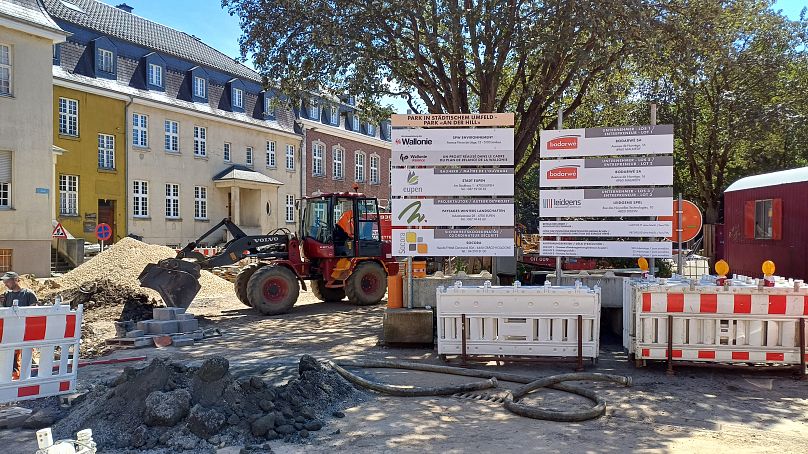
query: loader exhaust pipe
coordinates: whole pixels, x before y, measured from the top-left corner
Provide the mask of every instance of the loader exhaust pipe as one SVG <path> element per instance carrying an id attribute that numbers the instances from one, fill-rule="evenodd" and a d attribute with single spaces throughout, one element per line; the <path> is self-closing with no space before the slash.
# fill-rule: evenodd
<path id="1" fill-rule="evenodd" d="M 176 258 L 162 259 L 156 264 L 148 264 L 138 277 L 141 287 L 149 288 L 157 291 L 167 306 L 187 309 L 201 288 L 199 281 L 201 274 L 201 266 L 197 263 Z"/>

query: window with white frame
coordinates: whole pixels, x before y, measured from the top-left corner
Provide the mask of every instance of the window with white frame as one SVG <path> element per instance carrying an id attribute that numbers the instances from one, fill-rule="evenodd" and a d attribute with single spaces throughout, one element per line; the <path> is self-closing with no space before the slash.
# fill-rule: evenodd
<path id="1" fill-rule="evenodd" d="M 76 175 L 60 175 L 59 180 L 60 202 L 60 214 L 64 216 L 78 216 L 78 189 L 79 177 Z"/>
<path id="2" fill-rule="evenodd" d="M 137 147 L 148 147 L 148 118 L 145 114 L 133 113 L 132 124 L 133 134 L 132 132 L 133 145 Z"/>
<path id="3" fill-rule="evenodd" d="M 11 47 L 8 45 L 0 44 L 0 95 L 10 95 L 12 87 L 12 62 Z"/>
<path id="4" fill-rule="evenodd" d="M 232 91 L 232 101 L 233 107 L 239 108 L 243 108 L 243 90 L 238 88 L 233 88 Z"/>
<path id="5" fill-rule="evenodd" d="M 163 85 L 163 70 L 162 66 L 155 64 L 150 63 L 147 70 L 148 82 L 150 85 L 162 87 Z"/>
<path id="6" fill-rule="evenodd" d="M 0 208 L 11 208 L 12 165 L 12 151 L 0 151 Z"/>
<path id="7" fill-rule="evenodd" d="M 204 127 L 194 126 L 194 155 L 200 157 L 206 157 L 206 128 Z"/>
<path id="8" fill-rule="evenodd" d="M 344 177 L 344 156 L 345 152 L 343 148 L 337 147 L 333 147 L 333 179 L 338 180 L 342 180 Z"/>
<path id="9" fill-rule="evenodd" d="M 165 120 L 165 151 L 170 152 L 179 152 L 179 122 L 170 120 Z"/>
<path id="10" fill-rule="evenodd" d="M 374 154 L 370 156 L 370 184 L 380 184 L 380 157 Z"/>
<path id="11" fill-rule="evenodd" d="M 293 195 L 286 195 L 285 216 L 285 221 L 288 223 L 295 223 L 295 209 L 294 202 L 295 200 Z"/>
<path id="12" fill-rule="evenodd" d="M 266 141 L 266 166 L 269 168 L 276 168 L 276 141 Z"/>
<path id="13" fill-rule="evenodd" d="M 286 170 L 295 170 L 295 149 L 294 145 L 287 144 L 286 147 Z"/>
<path id="14" fill-rule="evenodd" d="M 371 136 L 375 136 L 376 134 L 376 127 L 374 124 L 370 123 L 368 123 L 367 128 L 367 134 Z"/>
<path id="15" fill-rule="evenodd" d="M 206 98 L 206 86 L 207 82 L 205 78 L 196 76 L 194 78 L 193 90 L 194 88 L 194 96 L 202 98 Z"/>
<path id="16" fill-rule="evenodd" d="M 208 219 L 207 208 L 207 188 L 203 186 L 194 186 L 194 219 L 204 220 Z"/>
<path id="17" fill-rule="evenodd" d="M 111 170 L 115 168 L 114 135 L 100 134 L 98 136 L 98 165 L 99 169 Z"/>
<path id="18" fill-rule="evenodd" d="M 365 178 L 365 153 L 356 150 L 355 155 L 355 182 L 364 182 Z"/>
<path id="19" fill-rule="evenodd" d="M 179 198 L 179 184 L 169 183 L 165 185 L 166 192 L 165 193 L 165 214 L 166 218 L 176 219 L 180 217 Z"/>
<path id="20" fill-rule="evenodd" d="M 335 105 L 330 108 L 330 124 L 335 125 L 339 124 L 339 120 L 338 109 Z"/>
<path id="21" fill-rule="evenodd" d="M 253 166 L 253 147 L 246 147 L 246 165 L 251 166 Z"/>
<path id="22" fill-rule="evenodd" d="M 113 63 L 114 59 L 114 55 L 111 51 L 104 49 L 97 49 L 97 70 L 104 72 L 111 73 L 113 72 L 114 67 Z"/>
<path id="23" fill-rule="evenodd" d="M 59 133 L 65 135 L 77 137 L 78 135 L 78 101 L 73 99 L 59 97 Z"/>
<path id="24" fill-rule="evenodd" d="M 392 126 L 390 122 L 386 123 L 385 123 L 384 127 L 386 131 L 386 137 L 389 141 L 392 137 Z"/>
<path id="25" fill-rule="evenodd" d="M 324 165 L 323 165 L 325 150 L 325 145 L 320 142 L 316 142 L 312 144 L 312 174 L 315 176 L 324 176 Z"/>
<path id="26" fill-rule="evenodd" d="M 314 101 L 310 101 L 308 108 L 308 112 L 310 120 L 311 119 L 318 119 L 319 117 L 319 109 L 317 103 Z"/>
<path id="27" fill-rule="evenodd" d="M 231 144 L 226 142 L 225 142 L 223 146 L 223 151 L 224 161 L 227 162 L 231 162 Z"/>
<path id="28" fill-rule="evenodd" d="M 149 217 L 149 206 L 148 199 L 149 197 L 148 182 L 141 180 L 134 180 L 132 192 L 133 194 L 133 217 Z"/>
<path id="29" fill-rule="evenodd" d="M 353 115 L 353 119 L 352 124 L 353 131 L 360 131 L 360 120 L 358 115 Z"/>
<path id="30" fill-rule="evenodd" d="M 267 115 L 273 115 L 274 117 L 274 107 L 272 102 L 272 98 L 267 94 L 266 93 L 264 100 L 264 113 Z"/>

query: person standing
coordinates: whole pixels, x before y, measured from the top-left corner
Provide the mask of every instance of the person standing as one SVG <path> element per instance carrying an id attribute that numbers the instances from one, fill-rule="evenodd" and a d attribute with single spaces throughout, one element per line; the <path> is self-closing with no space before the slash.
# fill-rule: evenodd
<path id="1" fill-rule="evenodd" d="M 29 289 L 20 287 L 19 282 L 19 275 L 15 272 L 7 272 L 1 278 L 7 290 L 3 296 L 3 307 L 11 307 L 16 299 L 19 306 L 33 306 L 38 304 L 38 300 L 34 292 Z"/>

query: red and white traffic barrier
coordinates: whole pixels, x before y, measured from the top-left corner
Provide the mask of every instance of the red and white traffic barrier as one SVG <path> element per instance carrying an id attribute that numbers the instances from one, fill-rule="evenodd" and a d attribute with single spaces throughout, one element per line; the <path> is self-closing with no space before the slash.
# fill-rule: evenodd
<path id="1" fill-rule="evenodd" d="M 73 312 L 67 304 L 56 306 L 47 306 L 0 308 L 0 403 L 40 398 L 68 393 L 75 391 L 79 354 L 79 347 L 83 309 L 81 305 Z"/>
<path id="2" fill-rule="evenodd" d="M 194 251 L 199 253 L 206 257 L 210 257 L 215 255 L 219 252 L 219 248 L 195 248 Z M 180 252 L 181 249 L 176 249 L 177 252 Z"/>
<path id="3" fill-rule="evenodd" d="M 667 360 L 669 355 L 673 361 L 779 364 L 792 365 L 804 364 L 806 346 L 805 333 L 799 333 L 808 316 L 808 289 L 804 288 L 706 287 L 682 288 L 650 285 L 635 293 L 636 332 L 634 351 L 637 359 Z"/>

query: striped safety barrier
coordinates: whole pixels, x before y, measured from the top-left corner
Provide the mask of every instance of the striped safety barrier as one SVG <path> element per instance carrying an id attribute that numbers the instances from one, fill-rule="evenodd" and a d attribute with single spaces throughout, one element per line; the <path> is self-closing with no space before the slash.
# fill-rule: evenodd
<path id="1" fill-rule="evenodd" d="M 83 309 L 81 305 L 74 312 L 67 304 L 57 306 L 45 306 L 0 308 L 0 403 L 19 401 L 70 393 L 75 391 L 79 355 L 79 347 Z"/>
<path id="2" fill-rule="evenodd" d="M 637 359 L 673 360 L 703 362 L 781 364 L 792 365 L 804 364 L 807 359 L 804 328 L 808 313 L 808 289 L 760 288 L 741 287 L 737 288 L 697 287 L 693 290 L 681 287 L 668 288 L 657 286 L 649 286 L 635 293 L 636 317 L 634 353 Z"/>

